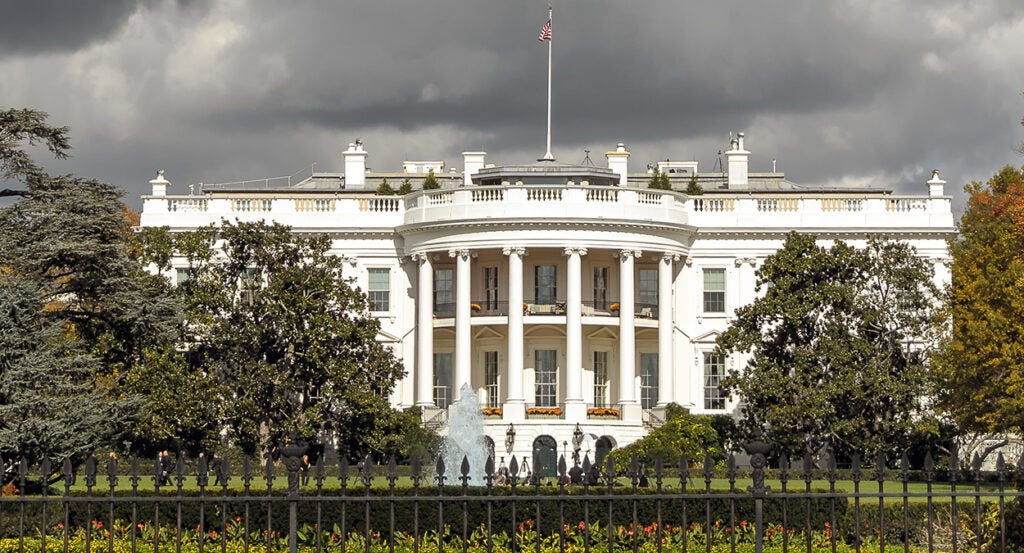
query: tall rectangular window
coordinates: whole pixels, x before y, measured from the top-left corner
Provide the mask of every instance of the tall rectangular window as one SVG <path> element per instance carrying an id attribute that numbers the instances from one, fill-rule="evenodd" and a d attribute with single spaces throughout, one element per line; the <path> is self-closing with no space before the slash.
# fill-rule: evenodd
<path id="1" fill-rule="evenodd" d="M 608 352 L 604 351 L 594 351 L 594 407 L 607 407 L 610 400 L 608 374 Z"/>
<path id="2" fill-rule="evenodd" d="M 454 278 L 452 269 L 435 269 L 433 282 L 434 286 L 433 296 L 434 312 L 440 314 L 454 314 L 453 284 Z"/>
<path id="3" fill-rule="evenodd" d="M 194 279 L 194 270 L 190 268 L 176 268 L 176 285 L 181 286 Z"/>
<path id="4" fill-rule="evenodd" d="M 557 373 L 556 350 L 535 350 L 535 372 L 536 376 L 535 391 L 535 405 L 545 407 L 552 407 L 556 406 L 557 395 Z"/>
<path id="5" fill-rule="evenodd" d="M 555 265 L 539 265 L 535 267 L 535 303 L 539 305 L 552 305 L 556 303 L 557 299 L 557 271 Z"/>
<path id="6" fill-rule="evenodd" d="M 499 309 L 498 304 L 498 296 L 499 292 L 498 285 L 498 267 L 486 267 L 484 270 L 484 283 L 485 295 L 483 309 L 491 311 Z"/>
<path id="7" fill-rule="evenodd" d="M 452 378 L 452 364 L 453 354 L 449 352 L 447 353 L 434 353 L 434 385 L 433 392 L 434 404 L 439 408 L 443 409 L 448 407 L 452 400 L 451 388 Z"/>
<path id="8" fill-rule="evenodd" d="M 725 355 L 706 352 L 704 355 L 704 405 L 705 409 L 725 409 L 725 398 L 720 387 L 720 383 L 725 371 Z"/>
<path id="9" fill-rule="evenodd" d="M 368 293 L 371 311 L 385 312 L 390 310 L 390 269 L 386 268 L 370 268 L 368 271 L 369 282 Z"/>
<path id="10" fill-rule="evenodd" d="M 487 407 L 495 408 L 500 406 L 498 378 L 498 351 L 486 351 L 484 364 L 485 372 L 485 385 L 487 397 Z"/>
<path id="11" fill-rule="evenodd" d="M 639 275 L 638 304 L 641 306 L 657 306 L 658 300 L 658 269 L 653 269 L 642 268 L 638 270 Z"/>
<path id="12" fill-rule="evenodd" d="M 641 407 L 644 409 L 651 409 L 657 404 L 658 396 L 658 353 L 640 353 L 641 401 Z"/>
<path id="13" fill-rule="evenodd" d="M 703 311 L 706 313 L 725 313 L 725 268 L 709 268 L 703 270 Z"/>
<path id="14" fill-rule="evenodd" d="M 604 310 L 608 308 L 607 294 L 608 282 L 608 267 L 594 267 L 593 272 L 593 283 L 594 309 Z"/>

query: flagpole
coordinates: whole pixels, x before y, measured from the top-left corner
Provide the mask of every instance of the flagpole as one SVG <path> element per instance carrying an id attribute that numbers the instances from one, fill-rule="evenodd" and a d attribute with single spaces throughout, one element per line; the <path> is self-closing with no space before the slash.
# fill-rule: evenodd
<path id="1" fill-rule="evenodd" d="M 546 152 L 542 160 L 547 161 L 555 161 L 551 151 L 551 102 L 552 62 L 552 46 L 553 40 L 548 39 L 548 72 L 547 95 L 547 124 L 546 147 Z M 553 23 L 552 19 L 553 7 L 549 3 L 549 22 Z"/>

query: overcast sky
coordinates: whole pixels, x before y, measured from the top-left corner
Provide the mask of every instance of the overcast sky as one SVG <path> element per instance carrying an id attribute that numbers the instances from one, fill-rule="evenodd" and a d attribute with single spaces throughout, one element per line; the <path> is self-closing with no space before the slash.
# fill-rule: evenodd
<path id="1" fill-rule="evenodd" d="M 402 160 L 442 159 L 461 170 L 461 151 L 483 149 L 494 164 L 528 162 L 544 154 L 547 47 L 536 39 L 547 16 L 547 1 L 535 0 L 253 0 L 0 0 L 0 107 L 33 107 L 49 112 L 52 123 L 71 126 L 72 159 L 46 163 L 51 170 L 101 179 L 125 187 L 127 201 L 137 206 L 156 170 L 165 168 L 174 193 L 186 193 L 188 183 L 230 181 L 292 174 L 315 163 L 318 171 L 341 171 L 343 148 L 358 136 L 371 154 L 367 165 L 378 171 L 398 171 Z M 697 160 L 709 172 L 732 132 L 745 131 L 753 171 L 769 171 L 773 157 L 790 180 L 807 185 L 872 185 L 921 194 L 933 168 L 941 169 L 948 192 L 960 196 L 964 182 L 985 179 L 1003 165 L 1024 163 L 1014 149 L 1024 142 L 1024 2 L 1013 0 L 678 1 L 554 0 L 553 152 L 560 162 L 579 163 L 588 148 L 595 162 L 604 165 L 603 152 L 625 142 L 635 171 L 658 159 Z"/>

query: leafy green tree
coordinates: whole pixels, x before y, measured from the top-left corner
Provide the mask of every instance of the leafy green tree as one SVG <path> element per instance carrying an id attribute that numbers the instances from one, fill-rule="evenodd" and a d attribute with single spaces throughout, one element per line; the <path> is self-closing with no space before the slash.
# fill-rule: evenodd
<path id="1" fill-rule="evenodd" d="M 733 322 L 717 341 L 721 352 L 749 354 L 749 362 L 723 380 L 723 388 L 739 396 L 743 403 L 743 427 L 750 434 L 761 432 L 782 451 L 798 454 L 827 445 L 841 459 L 856 453 L 893 452 L 904 450 L 927 388 L 924 349 L 934 341 L 937 292 L 930 264 L 916 256 L 913 247 L 872 237 L 861 250 L 840 241 L 828 248 L 817 245 L 813 236 L 789 233 L 782 248 L 757 271 L 757 289 L 763 296 L 736 311 Z"/>
<path id="2" fill-rule="evenodd" d="M 405 178 L 397 191 L 397 195 L 407 195 L 413 191 L 411 182 L 409 178 Z"/>
<path id="3" fill-rule="evenodd" d="M 431 169 L 428 174 L 425 178 L 422 184 L 422 190 L 434 190 L 442 188 L 435 175 L 433 170 Z"/>
<path id="4" fill-rule="evenodd" d="M 967 207 L 959 223 L 959 236 L 948 244 L 952 258 L 952 284 L 948 291 L 947 312 L 951 327 L 935 357 L 933 369 L 937 384 L 936 405 L 966 432 L 1000 434 L 1024 432 L 1024 285 L 1024 170 L 1006 166 L 985 183 L 973 182 L 965 187 L 968 197 Z"/>
<path id="5" fill-rule="evenodd" d="M 648 189 L 671 190 L 671 183 L 667 174 L 655 168 L 655 171 L 652 175 L 648 183 Z"/>
<path id="6" fill-rule="evenodd" d="M 208 228 L 178 236 L 175 248 L 189 260 L 194 276 L 182 287 L 188 323 L 184 342 L 190 344 L 188 359 L 194 368 L 214 377 L 220 419 L 230 432 L 230 437 L 248 453 L 267 452 L 291 435 L 314 441 L 327 432 L 336 436 L 343 451 L 370 451 L 381 447 L 381 427 L 389 424 L 393 413 L 388 398 L 404 370 L 388 348 L 376 340 L 380 323 L 369 315 L 367 298 L 343 273 L 342 259 L 330 254 L 331 240 L 327 235 L 294 235 L 286 225 L 223 222 L 219 229 Z"/>
<path id="7" fill-rule="evenodd" d="M 694 195 L 704 195 L 704 189 L 699 183 L 696 175 L 693 175 L 689 181 L 685 190 L 685 194 L 693 196 Z"/>
<path id="8" fill-rule="evenodd" d="M 59 463 L 68 457 L 78 462 L 86 451 L 121 440 L 137 413 L 139 397 L 122 387 L 127 376 L 143 367 L 148 352 L 173 347 L 179 314 L 165 279 L 146 272 L 134 256 L 129 219 L 115 186 L 69 175 L 51 177 L 20 148 L 23 144 L 44 144 L 58 157 L 66 157 L 66 129 L 47 126 L 44 113 L 28 110 L 0 111 L 0 166 L 6 178 L 23 182 L 26 188 L 16 191 L 21 200 L 0 210 L 0 295 L 0 312 L 4 312 L 5 355 L 0 360 L 0 432 L 4 432 L 0 454 L 38 462 L 43 456 Z"/>
<path id="9" fill-rule="evenodd" d="M 690 461 L 701 462 L 707 452 L 716 462 L 726 459 L 725 451 L 713 424 L 711 417 L 690 414 L 685 408 L 673 403 L 666 406 L 666 415 L 665 424 L 649 432 L 647 436 L 625 447 L 614 450 L 610 454 L 615 461 L 617 471 L 626 470 L 630 464 L 634 453 L 640 462 L 649 466 L 660 456 L 667 466 L 673 466 L 684 453 Z"/>
<path id="10" fill-rule="evenodd" d="M 376 189 L 375 194 L 382 196 L 395 195 L 395 191 L 388 182 L 385 177 L 380 184 Z"/>

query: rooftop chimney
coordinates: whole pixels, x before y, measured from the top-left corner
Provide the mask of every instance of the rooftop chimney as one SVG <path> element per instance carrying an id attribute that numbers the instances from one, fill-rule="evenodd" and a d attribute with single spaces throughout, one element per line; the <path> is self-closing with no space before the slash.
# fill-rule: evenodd
<path id="1" fill-rule="evenodd" d="M 464 169 L 463 173 L 464 179 L 464 186 L 469 186 L 473 185 L 471 176 L 479 171 L 484 167 L 486 152 L 463 152 L 462 154 L 464 158 Z"/>
<path id="2" fill-rule="evenodd" d="M 726 152 L 728 169 L 728 186 L 730 189 L 735 188 L 746 188 L 748 184 L 748 160 L 750 152 L 744 149 L 744 133 L 740 132 L 737 137 L 731 140 L 731 149 Z"/>
<path id="3" fill-rule="evenodd" d="M 162 170 L 158 170 L 156 178 L 149 181 L 152 187 L 152 196 L 166 196 L 168 187 L 172 184 L 164 178 L 165 172 Z"/>
<path id="4" fill-rule="evenodd" d="M 347 150 L 343 154 L 345 162 L 345 187 L 362 187 L 365 185 L 366 161 L 368 154 L 363 148 L 362 142 L 357 139 L 354 143 L 350 143 Z"/>
<path id="5" fill-rule="evenodd" d="M 932 178 L 927 183 L 930 197 L 939 197 L 944 195 L 944 186 L 947 182 L 939 178 L 939 170 L 935 169 L 932 173 Z"/>
<path id="6" fill-rule="evenodd" d="M 618 143 L 615 151 L 606 152 L 606 157 L 608 161 L 608 168 L 619 175 L 619 186 L 625 187 L 627 185 L 628 167 L 628 159 L 631 153 L 626 150 L 624 143 Z"/>

